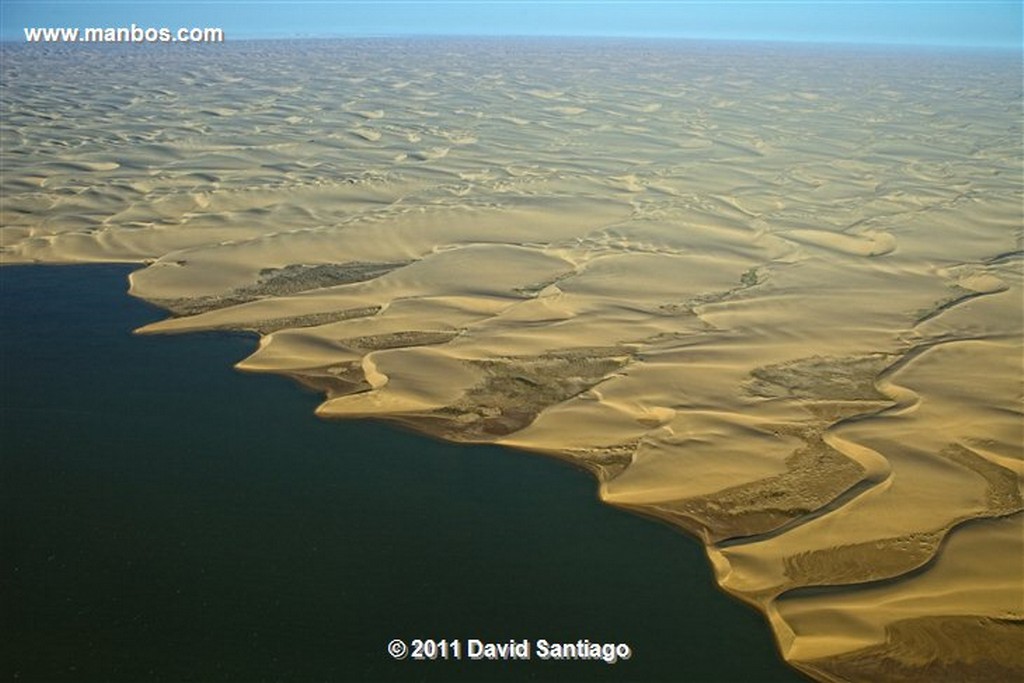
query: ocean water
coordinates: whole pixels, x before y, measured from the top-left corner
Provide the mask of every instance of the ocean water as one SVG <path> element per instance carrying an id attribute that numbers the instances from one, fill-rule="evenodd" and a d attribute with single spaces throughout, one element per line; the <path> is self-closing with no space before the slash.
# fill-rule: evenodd
<path id="1" fill-rule="evenodd" d="M 256 338 L 232 333 L 140 338 L 129 331 L 164 314 L 124 293 L 129 268 L 121 266 L 0 267 L 0 518 L 2 522 L 0 674 L 5 680 L 46 681 L 472 680 L 803 681 L 780 660 L 761 616 L 717 591 L 699 544 L 662 525 L 601 505 L 591 477 L 558 461 L 494 447 L 446 444 L 373 422 L 323 422 L 312 415 L 318 397 L 279 377 L 243 375 L 230 367 L 253 350 Z M 590 641 L 629 643 L 633 657 L 612 665 L 601 662 L 394 661 L 385 650 L 393 638 Z"/>

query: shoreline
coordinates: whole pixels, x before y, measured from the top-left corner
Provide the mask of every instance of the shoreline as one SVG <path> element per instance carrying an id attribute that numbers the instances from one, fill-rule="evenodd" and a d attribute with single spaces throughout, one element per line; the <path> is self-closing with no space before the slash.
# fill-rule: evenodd
<path id="1" fill-rule="evenodd" d="M 12 580 L 3 659 L 27 680 L 53 680 L 56 665 L 77 664 L 81 677 L 136 681 L 147 666 L 172 677 L 220 678 L 214 664 L 245 678 L 286 674 L 297 679 L 352 678 L 360 660 L 373 667 L 366 680 L 519 680 L 529 671 L 543 680 L 622 680 L 673 680 L 681 660 L 708 678 L 717 670 L 736 680 L 750 678 L 740 662 L 723 669 L 712 652 L 729 649 L 723 641 L 689 629 L 699 622 L 743 640 L 754 671 L 768 671 L 772 680 L 798 680 L 776 655 L 761 620 L 710 589 L 704 556 L 676 534 L 613 510 L 593 498 L 591 482 L 573 469 L 503 449 L 445 443 L 383 424 L 326 422 L 312 417 L 313 398 L 287 381 L 238 373 L 220 356 L 243 353 L 253 343 L 216 332 L 175 339 L 134 336 L 122 322 L 139 313 L 136 301 L 119 313 L 123 278 L 99 264 L 49 274 L 0 271 L 3 280 L 51 281 L 48 289 L 28 285 L 39 297 L 59 286 L 104 295 L 108 306 L 91 305 L 65 320 L 38 314 L 54 306 L 25 300 L 44 329 L 21 328 L 27 345 L 70 365 L 62 380 L 51 374 L 33 382 L 36 395 L 15 394 L 22 382 L 6 383 L 5 398 L 22 397 L 21 405 L 5 404 L 25 427 L 5 429 L 9 467 L 4 510 L 12 562 L 22 569 Z M 500 662 L 432 663 L 392 661 L 385 651 L 386 638 L 444 634 L 458 638 L 586 638 L 630 643 L 635 655 L 628 661 L 510 669 Z M 41 617 L 120 636 L 108 642 L 33 637 L 24 616 L 28 605 Z M 38 403 L 52 408 L 57 401 L 72 412 L 46 413 L 47 431 L 38 433 L 20 412 Z M 164 620 L 194 623 L 168 640 L 164 656 L 152 634 Z M 67 395 L 52 395 L 51 386 L 98 374 L 107 381 Z M 444 526 L 447 542 L 424 545 L 424 527 Z M 18 370 L 36 378 L 40 362 L 19 355 Z M 258 651 L 243 637 L 247 628 L 262 630 L 266 641 Z M 99 344 L 109 362 L 77 360 Z M 463 545 L 475 550 L 454 566 L 450 555 Z M 76 449 L 52 450 L 63 434 L 74 439 Z M 284 603 L 266 615 L 268 590 Z M 78 558 L 73 564 L 48 565 L 47 556 Z M 74 598 L 67 609 L 45 596 Z M 457 605 L 491 604 L 481 613 Z M 450 610 L 437 610 L 437 600 L 451 600 Z M 236 455 L 220 453 L 238 439 Z M 66 487 L 89 488 L 69 497 Z M 47 591 L 29 590 L 46 579 Z M 72 334 L 57 339 L 49 328 Z M 139 584 L 153 572 L 161 579 Z M 34 470 L 40 482 L 27 485 Z"/>

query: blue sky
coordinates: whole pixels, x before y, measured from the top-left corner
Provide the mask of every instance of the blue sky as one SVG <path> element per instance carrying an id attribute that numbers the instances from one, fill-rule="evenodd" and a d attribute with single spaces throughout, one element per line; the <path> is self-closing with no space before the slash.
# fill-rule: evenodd
<path id="1" fill-rule="evenodd" d="M 310 36 L 429 35 L 586 35 L 672 37 L 791 41 L 1021 47 L 1022 0 L 981 0 L 969 1 L 913 0 L 896 1 L 658 0 L 593 1 L 581 0 L 498 0 L 492 1 L 376 0 L 354 1 L 310 0 L 194 0 L 181 2 L 126 0 L 0 0 L 0 38 L 22 41 L 24 26 L 168 26 L 212 26 L 224 28 L 228 39 Z"/>

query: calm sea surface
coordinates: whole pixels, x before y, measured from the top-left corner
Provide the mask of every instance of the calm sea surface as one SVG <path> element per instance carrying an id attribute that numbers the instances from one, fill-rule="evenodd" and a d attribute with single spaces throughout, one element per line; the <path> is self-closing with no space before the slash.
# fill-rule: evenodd
<path id="1" fill-rule="evenodd" d="M 462 680 L 801 681 L 776 655 L 768 627 L 758 614 L 717 592 L 699 544 L 663 526 L 601 505 L 590 476 L 550 459 L 492 447 L 448 445 L 372 422 L 325 423 L 311 415 L 318 397 L 279 377 L 243 375 L 230 367 L 254 349 L 255 339 L 244 335 L 132 336 L 129 331 L 164 314 L 125 295 L 127 268 L 118 266 L 32 267 L 0 268 L 0 521 L 2 528 L 0 675 L 7 681 L 239 681 Z M 633 658 L 613 665 L 597 662 L 393 661 L 385 651 L 390 639 L 427 638 L 628 642 Z"/>

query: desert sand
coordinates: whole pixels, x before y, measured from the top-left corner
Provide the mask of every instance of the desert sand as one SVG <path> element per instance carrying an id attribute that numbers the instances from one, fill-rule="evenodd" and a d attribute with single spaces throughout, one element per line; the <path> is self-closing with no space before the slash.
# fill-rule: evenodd
<path id="1" fill-rule="evenodd" d="M 603 501 L 671 523 L 702 539 L 721 588 L 765 613 L 786 661 L 819 681 L 1008 680 L 1024 675 L 1024 588 L 1021 64 L 1014 53 L 711 43 L 542 40 L 383 40 L 244 42 L 190 49 L 5 46 L 2 77 L 2 263 L 144 263 L 131 277 L 131 293 L 164 307 L 173 315 L 139 331 L 148 335 L 226 329 L 259 332 L 259 348 L 239 369 L 288 375 L 324 393 L 324 418 L 386 418 L 445 439 L 496 443 L 567 459 L 595 473 Z"/>

